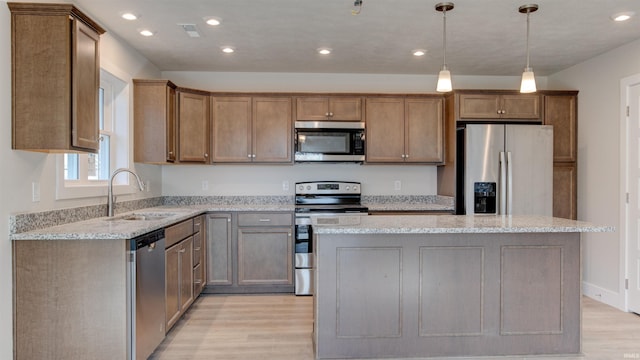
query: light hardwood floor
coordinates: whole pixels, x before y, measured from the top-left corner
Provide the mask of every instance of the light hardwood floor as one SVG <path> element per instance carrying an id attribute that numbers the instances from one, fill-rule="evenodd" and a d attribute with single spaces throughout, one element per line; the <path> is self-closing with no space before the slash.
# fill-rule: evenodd
<path id="1" fill-rule="evenodd" d="M 150 358 L 158 360 L 192 359 L 223 360 L 272 360 L 313 360 L 313 352 L 311 339 L 313 298 L 309 297 L 298 297 L 291 295 L 204 295 L 197 299 L 193 306 L 177 324 Z M 640 316 L 623 312 L 583 296 L 583 356 L 575 357 L 535 357 L 526 359 L 550 360 L 593 359 L 601 360 L 612 359 L 640 359 Z M 500 359 L 525 359 L 524 357 L 509 357 Z"/>

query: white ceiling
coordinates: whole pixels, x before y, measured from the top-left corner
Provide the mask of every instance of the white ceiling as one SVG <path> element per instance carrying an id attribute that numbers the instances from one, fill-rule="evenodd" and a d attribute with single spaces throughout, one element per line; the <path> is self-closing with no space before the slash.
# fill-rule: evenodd
<path id="1" fill-rule="evenodd" d="M 354 0 L 74 0 L 78 7 L 107 29 L 112 34 L 130 44 L 163 71 L 280 72 L 408 74 L 437 74 L 442 64 L 442 14 L 435 10 L 436 1 L 412 0 L 364 0 L 360 15 L 352 15 Z M 531 64 L 537 76 L 548 75 L 640 38 L 640 0 L 531 0 L 539 5 L 539 10 L 531 15 Z M 529 0 L 454 0 L 455 8 L 447 14 L 447 63 L 453 75 L 520 75 L 526 62 L 526 15 L 518 13 L 518 8 Z M 637 15 L 625 23 L 612 22 L 609 15 L 623 11 L 634 11 Z M 179 24 L 195 24 L 202 37 L 190 39 Z M 205 24 L 204 17 L 219 17 L 223 24 L 214 28 Z M 126 11 L 132 11 L 141 17 L 135 21 L 126 21 L 119 16 Z M 331 47 L 334 52 L 327 56 L 317 55 L 316 48 Z M 224 44 L 235 47 L 236 53 L 226 55 L 219 50 Z M 137 32 L 146 27 L 157 33 L 146 39 Z M 417 48 L 427 49 L 427 55 L 419 58 L 410 53 Z"/>

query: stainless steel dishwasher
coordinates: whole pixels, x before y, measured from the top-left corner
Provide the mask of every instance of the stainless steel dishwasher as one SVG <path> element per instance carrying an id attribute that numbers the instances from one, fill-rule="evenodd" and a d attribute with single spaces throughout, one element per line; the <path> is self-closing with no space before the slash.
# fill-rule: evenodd
<path id="1" fill-rule="evenodd" d="M 164 228 L 130 240 L 129 255 L 128 284 L 129 282 L 127 319 L 128 325 L 128 351 L 127 358 L 131 360 L 146 360 L 165 337 L 165 241 Z"/>

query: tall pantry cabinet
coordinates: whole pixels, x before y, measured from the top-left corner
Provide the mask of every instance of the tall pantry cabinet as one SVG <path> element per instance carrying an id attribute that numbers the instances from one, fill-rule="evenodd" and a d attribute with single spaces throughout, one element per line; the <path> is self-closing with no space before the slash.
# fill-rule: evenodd
<path id="1" fill-rule="evenodd" d="M 544 97 L 544 124 L 553 125 L 554 129 L 553 199 L 553 216 L 572 219 L 577 219 L 577 95 L 578 91 L 550 91 L 541 93 Z"/>

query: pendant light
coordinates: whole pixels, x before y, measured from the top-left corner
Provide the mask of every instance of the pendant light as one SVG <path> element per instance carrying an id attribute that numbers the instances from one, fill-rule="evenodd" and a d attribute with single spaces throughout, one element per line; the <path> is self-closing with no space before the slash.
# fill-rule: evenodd
<path id="1" fill-rule="evenodd" d="M 529 30 L 530 24 L 529 17 L 530 13 L 534 12 L 538 10 L 538 4 L 530 4 L 526 5 L 519 6 L 519 13 L 526 13 L 527 17 L 526 40 L 526 66 L 522 75 L 521 85 L 520 90 L 521 93 L 532 93 L 537 91 L 536 86 L 535 79 L 532 67 L 530 67 L 529 58 Z"/>
<path id="2" fill-rule="evenodd" d="M 448 92 L 452 91 L 451 74 L 447 67 L 446 62 L 446 12 L 451 10 L 454 8 L 454 4 L 450 2 L 443 2 L 435 5 L 436 10 L 443 13 L 443 65 L 438 77 L 436 92 Z"/>

